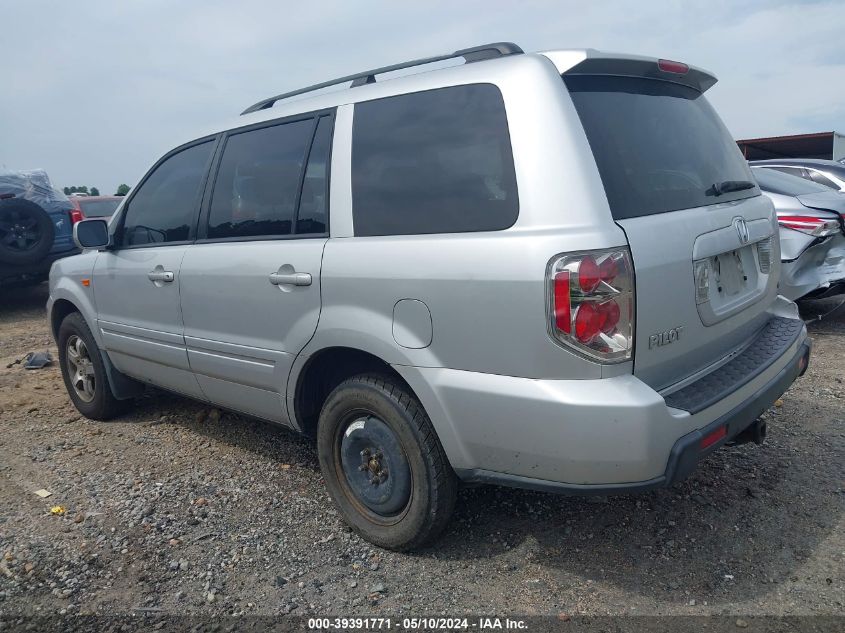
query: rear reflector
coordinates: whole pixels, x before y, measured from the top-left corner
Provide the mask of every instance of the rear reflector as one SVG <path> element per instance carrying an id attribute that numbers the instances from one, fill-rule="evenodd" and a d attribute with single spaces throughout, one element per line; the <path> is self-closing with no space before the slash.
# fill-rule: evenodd
<path id="1" fill-rule="evenodd" d="M 809 353 L 804 353 L 799 360 L 798 367 L 799 372 L 799 376 L 803 376 L 806 371 L 808 367 L 809 361 Z"/>
<path id="2" fill-rule="evenodd" d="M 700 448 L 703 450 L 711 446 L 716 443 L 727 435 L 727 426 L 722 426 L 703 437 L 700 443 Z"/>
<path id="3" fill-rule="evenodd" d="M 658 67 L 661 71 L 679 74 L 685 74 L 690 70 L 688 65 L 680 62 L 664 59 L 660 59 L 658 62 Z"/>

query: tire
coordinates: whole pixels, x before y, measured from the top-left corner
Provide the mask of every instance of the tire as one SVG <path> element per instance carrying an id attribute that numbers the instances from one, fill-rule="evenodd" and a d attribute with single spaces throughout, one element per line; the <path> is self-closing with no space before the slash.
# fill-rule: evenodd
<path id="1" fill-rule="evenodd" d="M 110 420 L 127 409 L 128 401 L 115 399 L 109 385 L 100 351 L 83 317 L 77 312 L 73 312 L 64 318 L 58 330 L 58 343 L 59 361 L 64 382 L 71 400 L 79 412 L 86 417 L 95 420 Z"/>
<path id="2" fill-rule="evenodd" d="M 0 262 L 15 265 L 24 265 L 36 263 L 45 258 L 53 247 L 55 232 L 53 223 L 47 212 L 35 203 L 24 199 L 11 198 L 0 200 Z"/>
<path id="3" fill-rule="evenodd" d="M 345 521 L 364 539 L 380 547 L 401 551 L 416 549 L 434 540 L 447 525 L 456 501 L 458 482 L 429 418 L 420 404 L 405 388 L 384 375 L 365 374 L 348 378 L 331 392 L 324 404 L 318 421 L 317 442 L 320 465 L 329 492 Z"/>

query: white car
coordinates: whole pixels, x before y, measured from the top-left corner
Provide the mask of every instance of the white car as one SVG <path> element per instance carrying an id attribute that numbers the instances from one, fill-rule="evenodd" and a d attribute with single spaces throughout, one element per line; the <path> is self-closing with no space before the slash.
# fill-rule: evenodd
<path id="1" fill-rule="evenodd" d="M 751 166 L 779 171 L 797 177 L 840 191 L 845 193 L 845 164 L 837 161 L 816 159 L 774 159 L 770 160 L 750 161 Z"/>
<path id="2" fill-rule="evenodd" d="M 782 265 L 779 289 L 783 295 L 793 300 L 819 298 L 824 298 L 845 293 L 845 205 L 845 195 L 822 185 L 775 170 L 755 166 L 751 169 L 763 193 L 772 200 L 778 217 Z"/>

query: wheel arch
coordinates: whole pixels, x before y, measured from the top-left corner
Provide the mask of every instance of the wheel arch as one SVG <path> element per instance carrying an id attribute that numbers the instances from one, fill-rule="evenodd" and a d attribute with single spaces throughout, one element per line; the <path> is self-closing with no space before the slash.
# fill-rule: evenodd
<path id="1" fill-rule="evenodd" d="M 102 342 L 95 320 L 92 327 L 92 320 L 88 318 L 83 310 L 71 299 L 65 296 L 50 299 L 49 319 L 52 336 L 58 345 L 59 329 L 62 323 L 70 314 L 78 313 L 85 322 L 98 347 L 99 354 L 103 361 L 110 389 L 115 398 L 119 400 L 126 400 L 136 397 L 142 393 L 144 388 L 142 384 L 124 375 L 113 366 L 107 352 L 102 348 Z"/>
<path id="2" fill-rule="evenodd" d="M 71 301 L 64 298 L 60 298 L 53 302 L 49 317 L 50 321 L 50 326 L 52 335 L 55 341 L 58 341 L 58 334 L 59 328 L 63 320 L 70 314 L 78 311 L 81 315 L 81 310 Z"/>
<path id="3" fill-rule="evenodd" d="M 354 375 L 366 373 L 377 373 L 390 378 L 398 383 L 419 401 L 419 397 L 401 375 L 387 362 L 375 354 L 358 348 L 336 345 L 319 349 L 304 359 L 292 382 L 293 388 L 290 404 L 292 407 L 291 418 L 303 433 L 312 437 L 316 434 L 317 421 L 324 402 L 333 389 L 344 380 Z"/>

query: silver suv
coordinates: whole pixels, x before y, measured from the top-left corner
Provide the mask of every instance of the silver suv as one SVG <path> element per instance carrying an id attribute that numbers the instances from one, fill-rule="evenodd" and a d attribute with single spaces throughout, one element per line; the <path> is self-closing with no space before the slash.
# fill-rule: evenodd
<path id="1" fill-rule="evenodd" d="M 689 475 L 701 458 L 724 444 L 763 439 L 765 427 L 757 418 L 807 367 L 810 344 L 794 304 L 778 295 L 779 243 L 772 203 L 759 192 L 743 156 L 702 93 L 716 82 L 712 74 L 678 62 L 584 50 L 525 54 L 514 44 L 489 45 L 366 72 L 263 100 L 226 127 L 187 141 L 159 159 L 110 220 L 78 223 L 75 238 L 87 251 L 52 267 L 49 312 L 69 396 L 82 414 L 95 419 L 111 418 L 146 383 L 314 435 L 326 484 L 344 519 L 368 541 L 393 549 L 414 549 L 435 537 L 448 521 L 461 482 L 479 482 L 580 494 L 626 492 L 670 485 Z M 438 68 L 396 78 L 395 71 L 441 61 Z M 352 81 L 348 89 L 309 94 L 330 85 Z"/>

